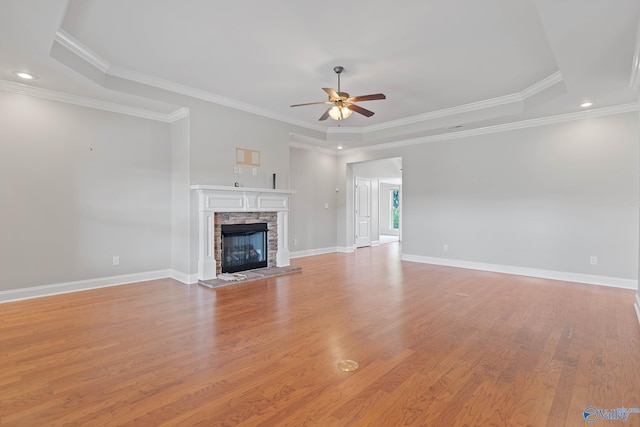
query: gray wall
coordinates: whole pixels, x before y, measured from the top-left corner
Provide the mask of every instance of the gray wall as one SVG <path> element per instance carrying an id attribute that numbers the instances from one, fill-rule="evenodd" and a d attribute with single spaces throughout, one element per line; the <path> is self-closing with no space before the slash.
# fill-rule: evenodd
<path id="1" fill-rule="evenodd" d="M 190 242 L 191 214 L 190 164 L 190 142 L 189 138 L 190 132 L 189 117 L 177 121 L 171 125 L 171 146 L 172 176 L 172 229 L 171 252 L 171 269 L 177 273 L 188 274 L 190 270 L 191 249 Z"/>
<path id="2" fill-rule="evenodd" d="M 196 273 L 197 217 L 191 184 L 233 185 L 236 180 L 247 186 L 269 187 L 271 174 L 278 173 L 278 187 L 299 190 L 292 198 L 290 245 L 292 253 L 331 248 L 349 248 L 353 243 L 353 191 L 351 187 L 354 163 L 389 158 L 403 157 L 403 250 L 404 254 L 635 279 L 638 269 L 639 132 L 637 112 L 341 156 L 288 147 L 289 132 L 313 134 L 297 127 L 236 110 L 184 97 L 178 100 L 190 108 L 191 116 L 172 125 L 14 94 L 1 92 L 0 199 L 1 216 L 0 290 L 172 268 L 182 274 Z M 235 146 L 260 150 L 263 155 L 258 175 L 233 173 Z M 598 266 L 589 265 L 589 256 L 599 257 Z M 114 267 L 111 262 L 114 255 L 120 256 L 121 264 Z M 443 252 L 442 244 L 449 244 L 449 252 Z"/>
<path id="3" fill-rule="evenodd" d="M 215 104 L 189 99 L 190 117 L 190 172 L 192 184 L 210 184 L 232 186 L 236 182 L 245 187 L 272 188 L 272 174 L 277 173 L 278 188 L 289 189 L 289 138 L 290 126 L 277 121 Z M 261 165 L 256 168 L 257 175 L 253 175 L 251 166 L 242 166 L 242 174 L 234 173 L 236 147 L 261 151 Z"/>
<path id="4" fill-rule="evenodd" d="M 190 108 L 189 127 L 189 173 L 190 185 L 214 185 L 233 186 L 237 181 L 241 187 L 271 188 L 273 172 L 277 177 L 277 189 L 290 189 L 289 163 L 289 136 L 292 126 L 281 122 L 238 110 L 186 97 L 183 102 Z M 192 275 L 197 272 L 198 228 L 197 197 L 193 191 L 191 197 L 190 244 L 191 262 L 188 273 Z M 236 147 L 261 151 L 261 164 L 256 169 L 257 174 L 253 176 L 252 167 L 242 166 L 242 174 L 234 172 Z"/>
<path id="5" fill-rule="evenodd" d="M 188 150 L 188 163 L 178 165 L 174 161 L 174 166 L 185 169 L 188 180 L 187 186 L 196 185 L 210 185 L 233 186 L 237 181 L 241 187 L 271 188 L 273 174 L 277 174 L 277 188 L 282 189 L 294 188 L 290 186 L 289 140 L 292 132 L 302 136 L 320 137 L 319 132 L 307 129 L 204 100 L 152 87 L 115 77 L 109 77 L 107 83 L 108 88 L 157 100 L 189 109 L 188 129 L 179 131 L 189 136 L 186 148 L 178 140 L 178 150 Z M 191 191 L 188 246 L 190 264 L 185 269 L 179 254 L 174 252 L 173 265 L 182 273 L 192 276 L 197 273 L 198 227 L 197 197 L 195 192 Z M 242 166 L 242 173 L 235 173 L 235 148 L 242 148 L 261 151 L 261 164 L 253 175 L 252 167 Z M 174 206 L 181 206 L 184 186 L 174 183 L 174 194 L 180 194 L 181 201 L 176 200 Z M 183 233 L 173 233 L 174 240 L 180 242 L 184 239 Z"/>
<path id="6" fill-rule="evenodd" d="M 0 291 L 41 285 L 165 269 L 170 265 L 171 224 L 171 151 L 169 125 L 157 122 L 0 91 L 0 211 Z M 112 266 L 112 256 L 120 256 L 120 265 Z"/>
<path id="7" fill-rule="evenodd" d="M 289 140 L 291 132 L 317 137 L 317 132 L 202 100 L 129 82 L 124 88 L 111 81 L 114 90 L 122 90 L 188 108 L 190 117 L 168 124 L 2 92 L 0 172 L 3 218 L 0 228 L 3 243 L 0 278 L 0 290 L 25 288 L 34 286 L 169 269 L 181 280 L 192 281 L 197 271 L 198 229 L 197 197 L 190 187 L 195 184 L 221 185 L 271 188 L 273 172 L 277 174 L 277 188 L 290 189 L 289 164 Z M 251 167 L 243 167 L 243 174 L 234 173 L 235 147 L 260 150 L 261 164 L 253 175 Z M 120 256 L 120 266 L 112 266 L 112 256 Z M 335 222 L 329 226 L 331 239 L 335 240 Z M 332 213 L 335 219 L 334 200 L 329 199 Z M 53 220 L 53 225 L 41 219 L 44 215 Z"/>
<path id="8" fill-rule="evenodd" d="M 476 262 L 630 279 L 636 279 L 638 266 L 638 113 L 627 113 L 423 144 L 355 154 L 338 158 L 339 181 L 347 182 L 352 175 L 351 163 L 400 156 L 403 160 L 403 253 L 423 257 L 446 258 Z M 338 246 L 348 246 L 352 234 L 351 215 L 352 195 L 342 182 L 340 188 L 346 190 L 338 201 Z M 590 265 L 590 256 L 598 256 L 598 266 Z M 443 252 L 443 244 L 449 244 L 449 252 Z"/>
<path id="9" fill-rule="evenodd" d="M 337 164 L 335 155 L 325 154 L 317 151 L 295 148 L 291 147 L 290 152 L 290 162 L 291 188 L 297 191 L 291 198 L 290 231 L 290 249 L 293 255 L 297 252 L 311 250 L 330 249 L 335 250 L 337 234 L 336 223 L 336 207 L 337 193 L 336 168 Z M 326 202 L 329 208 L 325 208 Z"/>

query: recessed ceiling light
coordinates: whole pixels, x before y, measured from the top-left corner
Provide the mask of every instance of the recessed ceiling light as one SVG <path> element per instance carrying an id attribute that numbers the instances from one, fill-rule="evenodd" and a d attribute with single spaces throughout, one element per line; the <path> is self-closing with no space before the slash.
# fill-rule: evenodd
<path id="1" fill-rule="evenodd" d="M 588 102 L 582 102 L 584 103 L 580 104 L 580 107 L 585 108 L 592 106 L 593 104 L 594 103 L 590 102 L 586 101 Z"/>
<path id="2" fill-rule="evenodd" d="M 32 80 L 36 78 L 36 76 L 30 73 L 25 72 L 21 71 L 15 71 L 14 74 L 19 77 L 26 80 Z"/>
<path id="3" fill-rule="evenodd" d="M 338 146 L 337 147 L 338 150 L 342 150 L 343 148 L 344 147 L 340 145 Z"/>

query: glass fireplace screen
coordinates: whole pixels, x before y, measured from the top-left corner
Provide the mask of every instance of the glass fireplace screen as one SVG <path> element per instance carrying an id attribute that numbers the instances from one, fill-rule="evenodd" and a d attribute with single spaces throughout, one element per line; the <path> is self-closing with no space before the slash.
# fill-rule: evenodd
<path id="1" fill-rule="evenodd" d="M 259 268 L 267 267 L 267 253 L 268 229 L 266 223 L 256 223 L 254 224 L 245 224 L 221 225 L 222 241 L 222 273 L 231 273 Z"/>

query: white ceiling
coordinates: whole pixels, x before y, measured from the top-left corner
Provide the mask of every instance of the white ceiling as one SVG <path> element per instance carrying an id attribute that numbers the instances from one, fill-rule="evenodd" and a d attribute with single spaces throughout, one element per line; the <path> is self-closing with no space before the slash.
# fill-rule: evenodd
<path id="1" fill-rule="evenodd" d="M 630 84 L 637 72 L 632 63 L 638 56 L 637 36 L 640 17 L 640 0 L 417 0 L 398 2 L 363 0 L 310 2 L 295 0 L 252 1 L 148 0 L 2 0 L 0 10 L 0 89 L 13 90 L 23 83 L 12 72 L 26 69 L 39 77 L 29 84 L 44 93 L 62 93 L 168 117 L 181 107 L 158 92 L 147 90 L 144 97 L 123 85 L 109 85 L 109 77 L 115 76 L 204 98 L 320 131 L 326 142 L 344 141 L 350 148 L 575 112 L 584 100 L 594 101 L 594 109 L 638 103 L 638 92 Z M 317 122 L 325 105 L 290 108 L 289 104 L 327 100 L 321 87 L 338 88 L 333 66 L 344 65 L 340 88 L 354 95 L 384 92 L 388 99 L 361 103 L 376 114 L 369 118 L 354 114 L 338 128 L 336 121 Z"/>

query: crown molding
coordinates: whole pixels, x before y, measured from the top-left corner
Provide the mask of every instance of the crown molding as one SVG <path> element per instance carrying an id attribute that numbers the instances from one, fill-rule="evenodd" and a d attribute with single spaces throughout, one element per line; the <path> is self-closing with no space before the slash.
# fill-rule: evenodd
<path id="1" fill-rule="evenodd" d="M 496 133 L 573 121 L 639 111 L 640 109 L 640 103 L 635 102 L 627 104 L 584 111 L 570 113 L 497 125 L 426 137 L 416 138 L 400 141 L 350 149 L 338 152 L 338 156 L 343 156 L 355 154 L 361 152 L 382 150 L 456 139 L 486 134 Z"/>
<path id="2" fill-rule="evenodd" d="M 521 102 L 563 81 L 562 73 L 558 71 L 518 93 L 476 102 L 466 104 L 410 117 L 386 122 L 376 125 L 367 126 L 362 128 L 331 128 L 327 129 L 327 133 L 336 134 L 343 134 L 366 133 L 389 129 L 402 126 L 409 125 L 426 121 L 475 111 L 492 108 L 517 102 Z"/>
<path id="3" fill-rule="evenodd" d="M 517 102 L 522 102 L 524 99 L 522 95 L 518 93 L 462 105 L 405 118 L 386 122 L 376 125 L 367 126 L 362 129 L 364 133 L 374 132 L 417 123 L 464 113 L 491 108 Z"/>
<path id="4" fill-rule="evenodd" d="M 311 124 L 305 121 L 295 120 L 287 116 L 275 113 L 265 109 L 198 89 L 152 76 L 119 67 L 109 63 L 85 45 L 61 28 L 55 33 L 55 40 L 76 55 L 107 75 L 120 78 L 180 94 L 214 103 L 279 121 L 322 132 L 326 130 L 323 126 Z"/>
<path id="5" fill-rule="evenodd" d="M 319 125 L 312 125 L 305 121 L 295 120 L 283 115 L 252 105 L 206 91 L 177 83 L 171 81 L 126 69 L 119 67 L 111 66 L 107 73 L 108 75 L 139 83 L 194 98 L 221 105 L 253 114 L 317 131 L 323 132 L 327 129 Z"/>
<path id="6" fill-rule="evenodd" d="M 184 118 L 189 117 L 190 113 L 190 112 L 189 108 L 181 107 L 176 110 L 168 115 L 168 121 L 172 123 Z"/>
<path id="7" fill-rule="evenodd" d="M 366 128 L 360 127 L 350 127 L 346 128 L 338 127 L 328 127 L 330 128 L 326 128 L 326 133 L 329 134 L 343 135 L 350 134 L 358 134 L 360 135 L 364 133 Z"/>
<path id="8" fill-rule="evenodd" d="M 334 155 L 338 153 L 337 145 L 333 145 L 335 143 L 305 135 L 297 134 L 293 132 L 289 132 L 289 146 L 295 148 L 318 152 L 325 154 Z"/>
<path id="9" fill-rule="evenodd" d="M 299 120 L 252 105 L 206 91 L 112 65 L 64 30 L 60 28 L 55 35 L 56 41 L 105 74 L 180 94 L 312 130 L 334 135 L 361 134 L 379 131 L 445 117 L 521 102 L 563 81 L 562 73 L 558 71 L 517 93 L 439 110 L 423 114 L 364 127 L 326 127 Z M 544 125 L 607 115 L 617 114 L 638 110 L 638 102 L 623 105 L 511 123 L 432 136 L 376 145 L 348 150 L 333 150 L 321 148 L 308 144 L 291 141 L 290 146 L 301 148 L 312 147 L 332 154 L 347 155 L 355 152 L 377 150 L 444 140 Z M 0 80 L 0 90 L 8 91 L 78 105 L 170 123 L 189 116 L 189 109 L 182 107 L 169 114 L 164 114 L 108 102 L 27 86 Z M 635 45 L 630 84 L 634 90 L 640 90 L 640 26 L 639 24 Z"/>
<path id="10" fill-rule="evenodd" d="M 338 153 L 338 150 L 334 150 L 322 147 L 319 147 L 311 144 L 303 143 L 295 141 L 289 141 L 289 147 L 322 153 L 322 154 L 335 155 Z"/>
<path id="11" fill-rule="evenodd" d="M 376 125 L 361 127 L 326 127 L 304 121 L 293 119 L 288 116 L 276 113 L 269 110 L 175 82 L 116 66 L 109 63 L 63 29 L 56 31 L 55 39 L 69 50 L 108 75 L 169 91 L 268 118 L 328 134 L 361 134 L 394 128 L 459 114 L 491 108 L 522 101 L 562 81 L 562 76 L 559 71 L 523 90 L 522 92 L 452 107 L 410 117 L 386 122 Z"/>
<path id="12" fill-rule="evenodd" d="M 55 34 L 54 40 L 84 60 L 104 73 L 108 71 L 110 64 L 105 60 L 75 38 L 62 29 L 59 29 Z"/>
<path id="13" fill-rule="evenodd" d="M 562 73 L 558 70 L 557 72 L 534 84 L 525 89 L 520 93 L 524 99 L 526 99 L 535 95 L 563 81 Z"/>
<path id="14" fill-rule="evenodd" d="M 293 119 L 288 116 L 276 113 L 269 110 L 199 89 L 160 78 L 109 64 L 109 63 L 63 29 L 56 31 L 55 40 L 71 51 L 107 75 L 180 94 L 275 120 L 328 134 L 340 135 L 353 134 L 361 134 L 399 127 L 459 114 L 497 107 L 522 101 L 564 80 L 559 71 L 526 88 L 521 92 L 453 107 L 405 118 L 363 127 L 326 127 L 304 121 Z M 640 42 L 637 42 L 636 56 L 640 58 Z M 175 120 L 182 118 L 184 113 L 177 113 Z M 637 84 L 640 85 L 640 77 L 637 77 Z M 636 71 L 640 73 L 637 66 Z"/>
<path id="15" fill-rule="evenodd" d="M 640 25 L 638 25 L 638 29 L 636 37 L 636 41 L 634 51 L 630 81 L 629 86 L 637 91 L 640 90 Z"/>
<path id="16" fill-rule="evenodd" d="M 50 90 L 16 83 L 4 80 L 0 80 L 0 90 L 33 97 L 91 108 L 132 116 L 157 121 L 169 123 L 175 121 L 172 116 L 182 109 L 180 109 L 170 114 L 158 113 L 152 111 L 94 99 Z"/>

